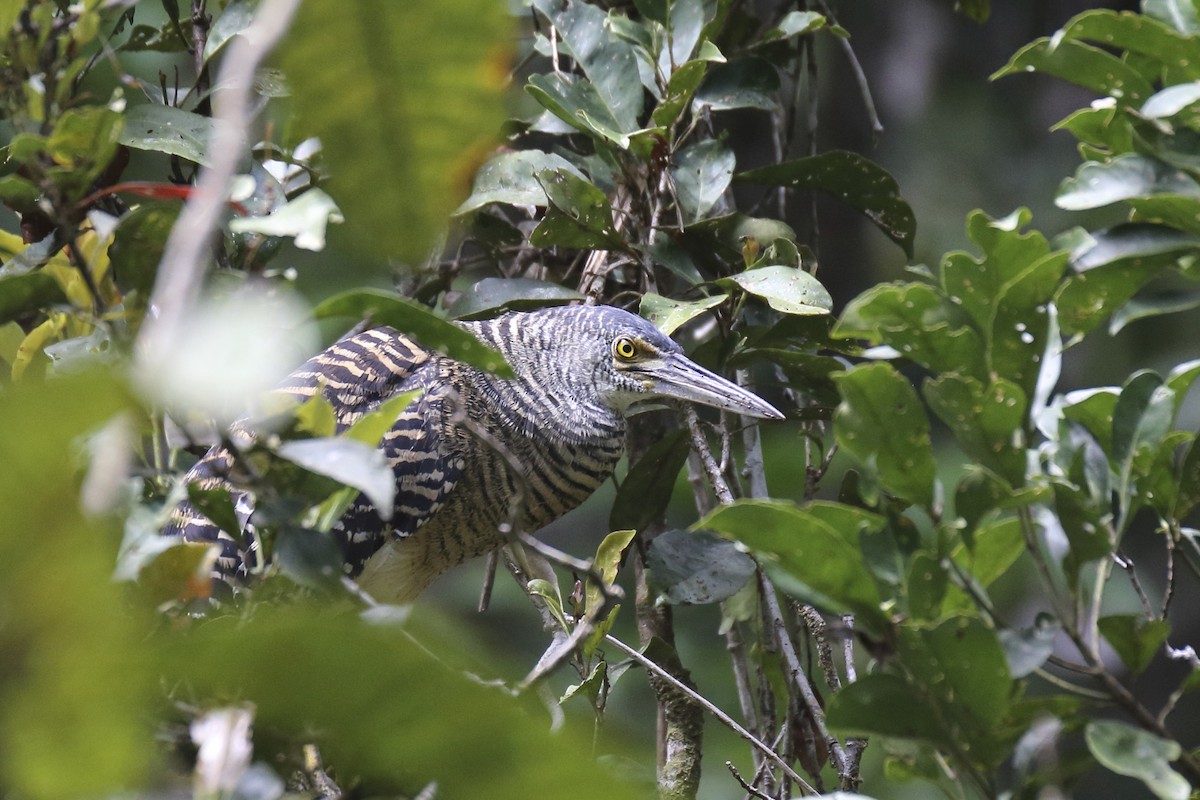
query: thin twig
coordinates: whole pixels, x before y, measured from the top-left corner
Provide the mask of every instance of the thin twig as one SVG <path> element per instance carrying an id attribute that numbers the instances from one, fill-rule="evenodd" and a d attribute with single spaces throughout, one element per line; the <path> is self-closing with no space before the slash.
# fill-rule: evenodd
<path id="1" fill-rule="evenodd" d="M 150 303 L 152 313 L 148 315 L 139 335 L 138 347 L 144 353 L 167 350 L 184 335 L 184 312 L 194 303 L 210 260 L 208 250 L 226 207 L 226 195 L 237 166 L 244 154 L 248 128 L 251 124 L 250 99 L 256 70 L 286 31 L 299 4 L 299 0 L 263 0 L 247 30 L 229 43 L 217 83 L 221 88 L 214 97 L 215 123 L 212 138 L 207 147 L 210 164 L 202 169 L 194 192 L 182 211 L 168 238 Z"/>
<path id="2" fill-rule="evenodd" d="M 774 800 L 770 796 L 761 792 L 745 781 L 731 761 L 726 761 L 725 765 L 739 785 L 751 796 L 763 800 Z"/>
<path id="3" fill-rule="evenodd" d="M 740 725 L 713 703 L 672 675 L 643 654 L 610 634 L 606 634 L 605 640 L 642 666 L 655 674 L 694 701 L 742 738 L 748 742 L 780 767 L 782 771 L 786 774 L 807 792 L 813 795 L 817 794 L 816 790 L 794 771 L 790 765 L 774 750 Z"/>
<path id="4" fill-rule="evenodd" d="M 869 119 L 873 136 L 877 138 L 884 130 L 876 109 L 865 73 L 850 42 L 846 38 L 836 37 L 849 62 Z M 836 20 L 828 4 L 823 0 L 815 0 L 815 1 L 830 24 L 836 24 Z"/>
<path id="5" fill-rule="evenodd" d="M 796 650 L 787 630 L 773 585 L 769 578 L 759 571 L 760 593 L 766 606 L 766 610 L 773 627 L 773 634 L 783 656 L 792 683 L 799 692 L 820 734 L 826 743 L 833 765 L 839 774 L 846 774 L 848 765 L 845 753 L 838 739 L 829 732 L 825 722 L 824 711 L 801 664 Z"/>

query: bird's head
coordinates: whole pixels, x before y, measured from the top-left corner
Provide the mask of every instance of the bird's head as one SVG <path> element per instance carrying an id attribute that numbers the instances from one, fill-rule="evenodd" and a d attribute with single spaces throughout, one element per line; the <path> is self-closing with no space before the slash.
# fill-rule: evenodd
<path id="1" fill-rule="evenodd" d="M 697 403 L 748 416 L 782 420 L 783 414 L 753 393 L 695 363 L 684 355 L 682 348 L 648 321 L 634 314 L 610 306 L 571 306 L 550 310 L 562 317 L 561 338 L 556 344 L 564 348 L 558 356 L 577 367 L 580 361 L 591 365 L 591 375 L 585 377 L 607 405 L 622 412 L 636 402 L 657 398 L 669 398 Z"/>

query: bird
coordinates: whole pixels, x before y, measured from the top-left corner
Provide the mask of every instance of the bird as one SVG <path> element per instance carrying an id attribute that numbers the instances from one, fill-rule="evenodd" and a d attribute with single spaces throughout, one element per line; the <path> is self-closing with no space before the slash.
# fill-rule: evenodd
<path id="1" fill-rule="evenodd" d="M 755 394 L 689 360 L 680 346 L 643 317 L 613 306 L 580 303 L 455 323 L 504 356 L 514 377 L 498 377 L 428 348 L 390 327 L 374 327 L 338 341 L 295 370 L 277 390 L 302 402 L 320 392 L 333 408 L 339 433 L 398 393 L 419 392 L 384 435 L 379 445 L 396 479 L 395 508 L 383 515 L 361 494 L 331 530 L 341 550 L 346 575 L 378 603 L 409 603 L 446 570 L 511 542 L 515 531 L 533 533 L 579 505 L 612 475 L 624 452 L 627 417 L 647 400 L 676 400 L 696 403 L 755 418 L 782 419 L 784 414 Z M 187 500 L 176 506 L 163 533 L 189 541 L 215 543 L 221 547 L 215 570 L 218 579 L 243 578 L 257 559 L 252 491 L 233 485 L 237 457 L 227 446 L 216 445 L 187 472 L 183 481 L 207 489 L 228 488 L 242 529 L 242 541 L 223 530 Z"/>

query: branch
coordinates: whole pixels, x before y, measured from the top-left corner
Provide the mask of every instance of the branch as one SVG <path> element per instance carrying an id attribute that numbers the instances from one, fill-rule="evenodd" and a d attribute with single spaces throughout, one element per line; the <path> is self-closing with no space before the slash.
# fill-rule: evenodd
<path id="1" fill-rule="evenodd" d="M 184 312 L 194 304 L 210 259 L 209 248 L 225 210 L 228 188 L 246 148 L 247 131 L 252 121 L 250 98 L 256 70 L 286 31 L 300 0 L 263 0 L 251 25 L 231 42 L 217 82 L 222 88 L 215 96 L 215 126 L 207 151 L 211 160 L 209 166 L 201 169 L 195 192 L 183 209 L 168 238 L 150 304 L 151 310 L 140 333 L 138 347 L 144 353 L 169 349 L 183 334 Z"/>
<path id="2" fill-rule="evenodd" d="M 611 635 L 606 635 L 604 639 L 636 662 L 666 682 L 698 704 L 734 732 L 761 752 L 809 794 L 816 795 L 816 790 L 794 771 L 788 763 L 775 751 L 740 725 L 719 708 L 696 691 L 680 681 L 642 653 Z"/>

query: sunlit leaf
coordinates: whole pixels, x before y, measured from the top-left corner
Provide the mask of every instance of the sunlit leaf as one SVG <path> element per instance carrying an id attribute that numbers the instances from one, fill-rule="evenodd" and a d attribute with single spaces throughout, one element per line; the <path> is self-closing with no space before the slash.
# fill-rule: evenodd
<path id="1" fill-rule="evenodd" d="M 396 479 L 382 451 L 374 446 L 348 438 L 326 438 L 322 439 L 306 439 L 283 442 L 276 450 L 279 455 L 311 472 L 328 477 L 363 492 L 370 500 L 383 520 L 390 520 L 395 505 Z"/>
<path id="2" fill-rule="evenodd" d="M 731 288 L 734 284 L 749 293 L 762 298 L 774 309 L 783 313 L 797 315 L 821 315 L 830 313 L 833 303 L 828 291 L 812 274 L 800 269 L 784 266 L 767 266 L 750 270 L 719 280 L 717 284 Z"/>
<path id="3" fill-rule="evenodd" d="M 688 322 L 725 301 L 727 297 L 718 295 L 693 301 L 674 300 L 648 291 L 640 299 L 639 314 L 649 320 L 664 333 L 669 335 Z"/>
<path id="4" fill-rule="evenodd" d="M 220 123 L 214 119 L 167 105 L 146 104 L 129 109 L 125 116 L 125 124 L 119 140 L 121 144 L 136 149 L 166 153 L 200 164 L 211 163 L 206 150 L 216 128 Z"/>

